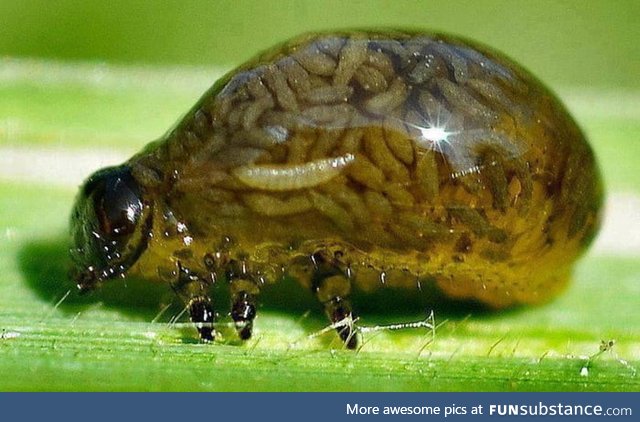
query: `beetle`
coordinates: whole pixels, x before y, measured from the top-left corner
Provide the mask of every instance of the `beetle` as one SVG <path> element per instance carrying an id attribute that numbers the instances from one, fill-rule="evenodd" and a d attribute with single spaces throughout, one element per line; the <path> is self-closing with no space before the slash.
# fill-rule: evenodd
<path id="1" fill-rule="evenodd" d="M 394 31 L 349 31 L 305 35 L 268 51 L 221 78 L 170 132 L 119 166 L 102 169 L 89 177 L 79 191 L 71 218 L 73 277 L 81 291 L 90 291 L 110 279 L 132 275 L 168 283 L 185 303 L 203 341 L 214 340 L 214 302 L 209 293 L 213 283 L 228 282 L 231 300 L 230 315 L 242 340 L 251 336 L 260 290 L 289 276 L 314 293 L 348 348 L 358 347 L 354 325 L 337 323 L 355 318 L 349 297 L 353 288 L 371 292 L 383 285 L 415 290 L 420 283 L 432 283 L 453 299 L 474 299 L 495 308 L 542 302 L 556 296 L 568 282 L 573 264 L 595 236 L 599 224 L 603 189 L 595 156 L 581 131 L 558 99 L 524 68 L 485 46 L 441 34 Z"/>

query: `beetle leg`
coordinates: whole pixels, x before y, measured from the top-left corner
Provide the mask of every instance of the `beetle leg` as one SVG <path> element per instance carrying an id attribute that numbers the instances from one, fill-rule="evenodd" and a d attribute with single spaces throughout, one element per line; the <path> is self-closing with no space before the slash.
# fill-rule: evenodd
<path id="1" fill-rule="evenodd" d="M 247 272 L 245 263 L 240 263 L 236 261 L 231 261 L 230 269 L 227 273 L 227 278 L 230 284 L 231 302 L 231 316 L 233 320 L 239 337 L 243 340 L 247 340 L 252 336 L 253 322 L 257 314 L 256 301 L 257 296 L 260 292 L 260 288 L 252 276 Z"/>
<path id="2" fill-rule="evenodd" d="M 215 333 L 213 328 L 213 324 L 215 317 L 212 302 L 210 298 L 205 296 L 199 296 L 190 300 L 189 305 L 189 309 L 191 321 L 195 324 L 199 333 L 201 339 L 205 342 L 210 342 L 214 340 Z"/>
<path id="3" fill-rule="evenodd" d="M 318 299 L 324 306 L 326 314 L 332 324 L 337 324 L 336 329 L 340 337 L 348 349 L 353 349 L 357 348 L 359 341 L 359 336 L 353 327 L 354 316 L 349 298 L 351 291 L 351 282 L 336 262 L 326 259 L 322 253 L 317 253 L 312 256 L 312 260 L 314 264 L 314 270 L 311 281 L 311 286 L 313 291 Z"/>
<path id="4" fill-rule="evenodd" d="M 209 283 L 179 264 L 179 274 L 177 280 L 170 285 L 176 293 L 187 305 L 191 321 L 195 324 L 202 341 L 207 342 L 213 341 L 215 336 L 213 325 L 215 319 L 215 315 L 212 301 L 208 293 Z"/>

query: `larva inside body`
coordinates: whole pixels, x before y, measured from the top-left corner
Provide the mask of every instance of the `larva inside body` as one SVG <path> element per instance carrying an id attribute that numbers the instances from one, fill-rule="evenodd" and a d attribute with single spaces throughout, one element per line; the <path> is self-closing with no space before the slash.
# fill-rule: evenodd
<path id="1" fill-rule="evenodd" d="M 276 191 L 290 191 L 311 188 L 320 185 L 329 181 L 340 174 L 343 170 L 355 158 L 351 153 L 346 155 L 334 158 L 328 158 L 316 160 L 301 164 L 242 166 L 233 170 L 233 175 L 249 187 L 261 190 Z"/>
<path id="2" fill-rule="evenodd" d="M 444 36 L 422 33 L 348 32 L 305 36 L 282 46 L 233 71 L 211 88 L 175 129 L 126 163 L 141 190 L 152 226 L 145 250 L 127 272 L 167 281 L 190 306 L 192 319 L 201 324 L 213 320 L 208 285 L 214 280 L 226 279 L 231 286 L 232 316 L 243 339 L 250 335 L 259 289 L 290 274 L 316 293 L 332 322 L 353 317 L 349 297 L 352 287 L 368 291 L 388 285 L 413 289 L 420 283 L 431 282 L 452 298 L 477 300 L 496 307 L 544 301 L 558 293 L 566 285 L 573 262 L 595 236 L 603 191 L 592 152 L 577 126 L 554 96 L 517 64 L 483 47 Z M 355 347 L 357 340 L 350 328 L 340 332 L 347 346 Z M 200 329 L 203 338 L 210 339 L 213 333 Z"/>

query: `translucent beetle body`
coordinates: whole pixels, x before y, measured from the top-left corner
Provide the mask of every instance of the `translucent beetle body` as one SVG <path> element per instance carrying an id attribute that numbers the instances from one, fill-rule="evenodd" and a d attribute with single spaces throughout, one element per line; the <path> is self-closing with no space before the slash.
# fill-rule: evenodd
<path id="1" fill-rule="evenodd" d="M 242 338 L 250 337 L 257 293 L 266 285 L 291 275 L 315 292 L 333 323 L 353 316 L 348 298 L 352 287 L 371 292 L 382 284 L 413 289 L 420 283 L 434 283 L 449 297 L 478 300 L 494 307 L 541 302 L 556 295 L 566 284 L 573 264 L 597 231 L 603 190 L 593 154 L 578 127 L 555 97 L 524 69 L 489 49 L 452 38 L 424 33 L 356 32 L 310 35 L 291 41 L 230 73 L 212 87 L 174 129 L 121 166 L 99 172 L 87 181 L 78 199 L 72 222 L 75 244 L 72 250 L 79 287 L 88 290 L 107 278 L 128 274 L 169 282 L 186 303 L 203 339 L 212 339 L 213 306 L 207 288 L 218 279 L 229 282 L 232 300 L 231 314 Z M 350 348 L 357 344 L 349 327 L 339 333 Z M 114 234 L 110 216 L 121 221 L 121 231 Z M 120 202 L 104 199 L 124 190 Z"/>

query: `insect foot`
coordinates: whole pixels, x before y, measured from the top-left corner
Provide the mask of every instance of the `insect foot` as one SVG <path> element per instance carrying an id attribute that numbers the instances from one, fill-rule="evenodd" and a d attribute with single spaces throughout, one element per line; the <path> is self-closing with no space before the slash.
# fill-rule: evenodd
<path id="1" fill-rule="evenodd" d="M 213 329 L 214 315 L 212 303 L 210 299 L 206 297 L 198 297 L 191 300 L 188 304 L 191 321 L 195 324 L 200 336 L 201 340 L 205 342 L 212 342 L 214 339 L 215 333 Z"/>
<path id="2" fill-rule="evenodd" d="M 215 315 L 212 301 L 207 293 L 210 283 L 189 270 L 178 263 L 179 270 L 177 279 L 171 285 L 176 294 L 187 304 L 191 321 L 195 324 L 202 341 L 207 342 L 213 342 L 215 335 L 213 324 L 215 319 Z"/>
<path id="3" fill-rule="evenodd" d="M 256 303 L 254 295 L 244 290 L 241 290 L 233 294 L 231 316 L 235 324 L 236 331 L 242 340 L 246 340 L 252 337 L 253 321 L 256 316 Z"/>
<path id="4" fill-rule="evenodd" d="M 340 268 L 337 262 L 329 261 L 324 253 L 316 253 L 311 257 L 314 267 L 311 283 L 312 289 L 318 299 L 324 306 L 325 312 L 331 323 L 335 328 L 347 348 L 352 349 L 357 349 L 359 342 L 359 336 L 356 332 L 353 322 L 354 316 L 350 302 L 348 298 L 351 292 L 351 282 L 344 272 Z"/>

